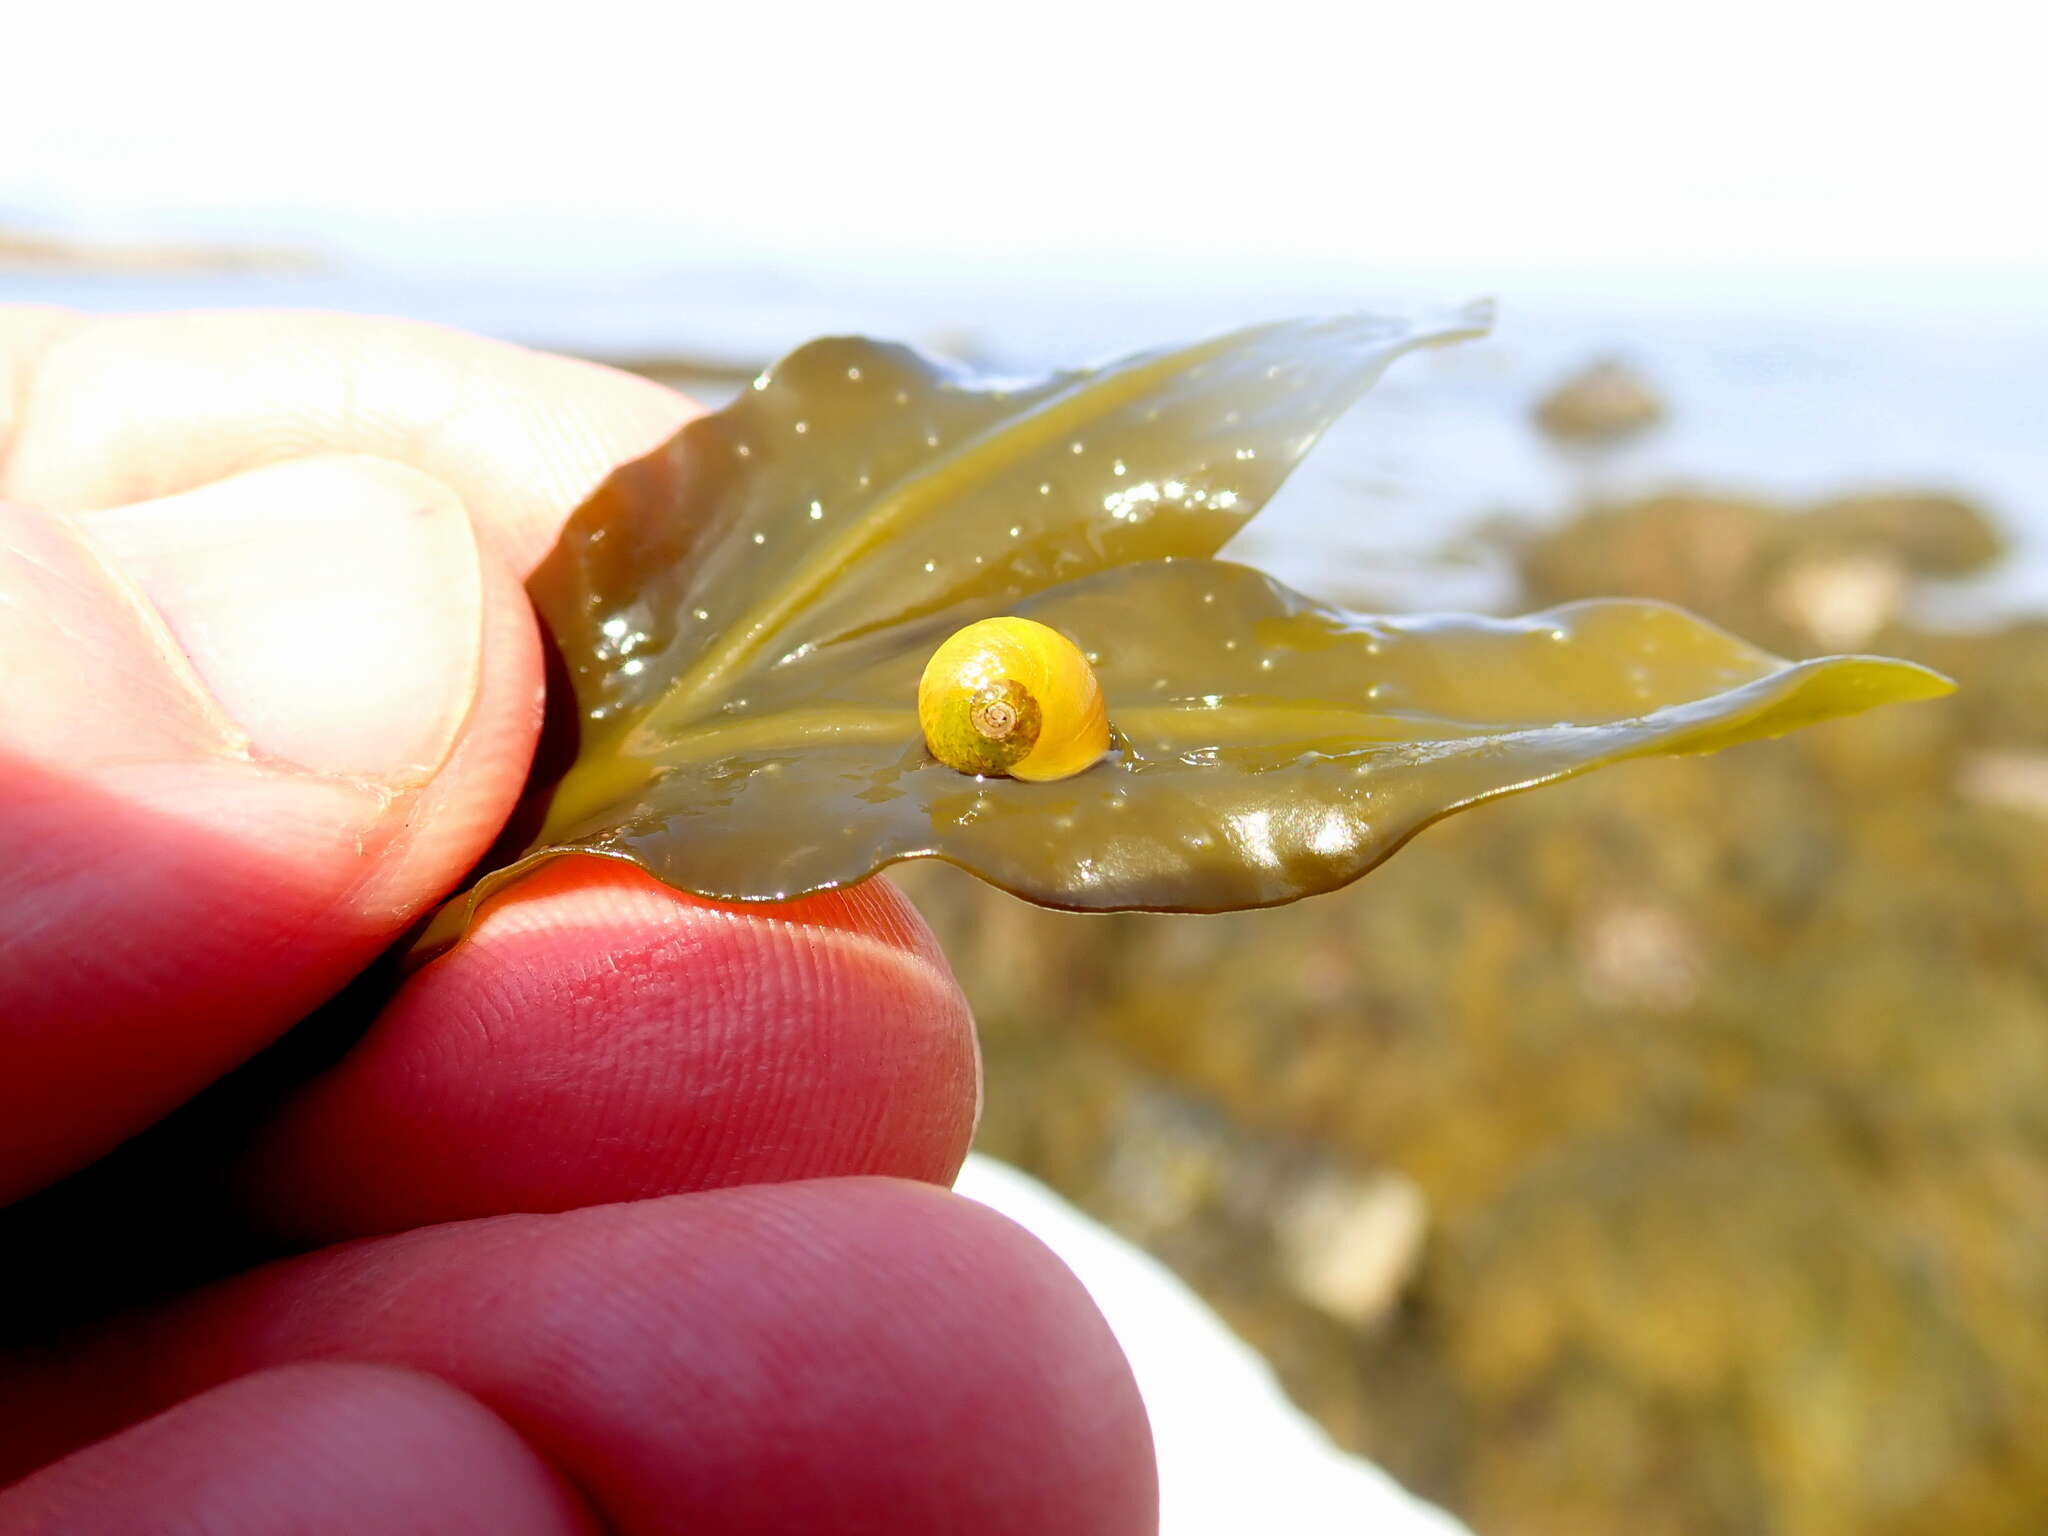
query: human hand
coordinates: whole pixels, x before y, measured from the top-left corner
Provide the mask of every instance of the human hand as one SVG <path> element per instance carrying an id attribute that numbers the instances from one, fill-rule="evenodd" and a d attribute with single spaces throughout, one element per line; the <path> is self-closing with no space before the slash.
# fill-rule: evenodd
<path id="1" fill-rule="evenodd" d="M 670 436 L 693 408 L 647 381 L 430 327 L 332 316 L 232 314 L 107 319 L 0 308 L 0 1200 L 27 1198 L 0 1243 L 13 1279 L 71 1275 L 111 1303 L 168 1276 L 287 1256 L 135 1309 L 54 1324 L 49 1285 L 17 1284 L 0 1357 L 0 1484 L 0 1531 L 1147 1532 L 1157 1519 L 1148 1433 L 1124 1359 L 1079 1286 L 1034 1239 L 945 1191 L 970 1139 L 980 1086 L 969 1015 L 931 935 L 883 881 L 764 910 L 713 907 L 609 862 L 564 858 L 487 907 L 470 938 L 360 1018 L 346 999 L 322 1015 L 361 1036 L 307 1082 L 188 1102 L 317 1009 L 458 882 L 500 829 L 520 789 L 541 723 L 542 651 L 519 583 L 601 476 Z"/>

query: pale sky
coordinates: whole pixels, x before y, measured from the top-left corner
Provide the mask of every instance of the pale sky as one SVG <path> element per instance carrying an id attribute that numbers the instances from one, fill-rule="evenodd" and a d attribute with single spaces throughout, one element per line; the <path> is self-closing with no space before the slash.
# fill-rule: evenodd
<path id="1" fill-rule="evenodd" d="M 164 226 L 314 236 L 389 259 L 601 270 L 671 261 L 756 259 L 869 268 L 1318 264 L 1501 277 L 1530 272 L 2048 275 L 2038 39 L 2019 33 L 2023 4 L 1607 3 L 1323 5 L 993 5 L 551 4 L 523 9 L 374 1 L 322 8 L 248 0 L 152 6 L 26 0 L 10 8 L 0 69 L 0 213 L 115 232 Z"/>

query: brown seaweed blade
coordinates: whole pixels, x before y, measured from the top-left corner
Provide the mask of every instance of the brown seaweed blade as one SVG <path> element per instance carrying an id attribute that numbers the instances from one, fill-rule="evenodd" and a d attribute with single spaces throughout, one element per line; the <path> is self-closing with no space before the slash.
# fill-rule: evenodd
<path id="1" fill-rule="evenodd" d="M 1470 314 L 1428 326 L 1360 316 L 1273 324 L 1191 347 L 1025 384 L 975 380 L 895 346 L 836 339 L 800 348 L 732 405 L 616 475 L 579 513 L 531 587 L 574 676 L 584 740 L 533 848 L 443 915 L 437 938 L 457 933 L 474 901 L 540 860 L 570 852 L 629 859 L 683 890 L 730 901 L 777 900 L 858 880 L 904 857 L 942 856 L 1029 900 L 1066 908 L 1212 911 L 1285 902 L 1354 880 L 1430 822 L 1465 806 L 1634 756 L 1709 750 L 1950 686 L 1923 668 L 1873 657 L 1786 663 L 1673 608 L 1634 602 L 1592 602 L 1513 622 L 1466 617 L 1370 620 L 1315 604 L 1252 570 L 1207 558 L 1267 499 L 1324 428 L 1402 351 L 1473 332 Z M 966 778 L 926 754 L 913 709 L 919 670 L 958 625 L 1014 612 L 1060 628 L 1096 660 L 1118 738 L 1098 767 L 1053 785 Z"/>
<path id="2" fill-rule="evenodd" d="M 570 665 L 585 723 L 585 761 L 616 751 L 623 738 L 747 708 L 757 679 L 828 673 L 834 663 L 817 653 L 834 641 L 969 603 L 990 614 L 1056 583 L 1136 560 L 1214 554 L 1265 502 L 1320 435 L 1403 352 L 1480 333 L 1488 317 L 1477 309 L 1419 324 L 1368 315 L 1276 322 L 1198 344 L 1026 382 L 980 379 L 898 346 L 845 337 L 811 342 L 774 366 L 728 408 L 690 425 L 666 448 L 616 474 L 574 518 L 529 587 Z"/>
<path id="3" fill-rule="evenodd" d="M 905 700 L 925 656 L 959 616 L 952 613 L 848 648 L 833 687 L 673 738 L 642 794 L 565 831 L 548 849 L 628 858 L 682 889 L 727 900 L 775 899 L 858 880 L 904 857 L 941 856 L 1035 902 L 1076 909 L 1223 910 L 1289 901 L 1355 880 L 1429 822 L 1472 804 L 1636 756 L 1713 750 L 1894 700 L 1944 693 L 1946 681 L 1912 664 L 1859 656 L 1786 663 L 1666 605 L 1625 601 L 1588 602 L 1512 622 L 1462 617 L 1367 621 L 1314 603 L 1247 568 L 1209 560 L 1120 567 L 1017 606 L 1094 648 L 1120 740 L 1099 768 L 1053 785 L 970 779 L 929 760 Z M 775 838 L 728 836 L 732 827 L 775 828 Z"/>

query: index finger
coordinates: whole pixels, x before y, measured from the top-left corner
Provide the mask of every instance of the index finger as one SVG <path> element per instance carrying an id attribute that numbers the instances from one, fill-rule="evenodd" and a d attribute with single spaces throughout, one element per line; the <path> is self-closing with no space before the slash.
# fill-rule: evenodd
<path id="1" fill-rule="evenodd" d="M 424 325 L 336 316 L 255 313 L 97 318 L 3 307 L 0 314 L 0 778 L 0 912 L 0 1199 L 48 1182 L 158 1117 L 317 1005 L 472 865 L 504 822 L 531 759 L 543 676 L 517 577 L 550 545 L 563 518 L 615 464 L 662 440 L 696 409 L 678 395 L 612 371 Z M 410 725 L 379 747 L 385 717 Z"/>
<path id="2" fill-rule="evenodd" d="M 422 322 L 307 312 L 254 311 L 89 317 L 36 308 L 0 306 L 0 496 L 55 511 L 84 512 L 179 493 L 258 467 L 319 453 L 360 453 L 408 464 L 456 490 L 486 543 L 523 578 L 550 548 L 564 521 L 614 467 L 652 451 L 700 411 L 687 398 L 636 375 Z"/>

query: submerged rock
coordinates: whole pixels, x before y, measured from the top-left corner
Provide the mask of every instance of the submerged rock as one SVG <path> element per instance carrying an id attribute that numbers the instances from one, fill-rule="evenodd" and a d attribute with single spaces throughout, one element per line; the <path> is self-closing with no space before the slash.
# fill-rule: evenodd
<path id="1" fill-rule="evenodd" d="M 1633 366 L 1615 357 L 1596 360 L 1555 387 L 1536 405 L 1535 418 L 1540 428 L 1554 440 L 1579 446 L 1613 443 L 1639 434 L 1660 423 L 1666 414 L 1663 400 L 1645 376 Z"/>
<path id="2" fill-rule="evenodd" d="M 1975 574 L 1991 565 L 2004 554 L 2005 542 L 1992 520 L 1975 504 L 1954 495 L 1918 492 L 1877 492 L 1839 498 L 1816 505 L 1808 513 L 1807 538 L 1843 547 L 1887 553 L 1916 574 L 1952 578 Z"/>
<path id="3" fill-rule="evenodd" d="M 984 1031 L 989 1096 L 981 1146 L 1028 1168 L 1168 1261 L 1272 1361 L 1291 1393 L 1335 1435 L 1493 1536 L 1721 1536 L 2034 1530 L 2048 1501 L 2048 1276 L 2031 1213 L 2048 1207 L 2048 985 L 2039 960 L 2048 913 L 2048 621 L 1974 634 L 1920 633 L 1888 591 L 1983 557 L 1990 522 L 1939 496 L 1859 497 L 1802 510 L 1694 493 L 1598 509 L 1534 539 L 1520 559 L 1531 605 L 1609 591 L 1674 599 L 1786 651 L 1815 648 L 1814 628 L 1883 622 L 1887 645 L 1957 676 L 1962 691 L 1938 705 L 1842 722 L 1772 747 L 1679 764 L 1646 763 L 1434 827 L 1369 882 L 1298 906 L 1215 918 L 1076 917 L 1024 907 L 942 867 L 908 875 L 971 995 Z M 1878 598 L 1790 601 L 1812 572 L 1855 573 L 1857 560 L 1888 571 Z"/>
<path id="4" fill-rule="evenodd" d="M 1788 654 L 1864 647 L 1904 618 L 1916 578 L 1974 575 L 1998 559 L 2004 542 L 1989 516 L 1969 502 L 1939 493 L 1865 493 L 1798 507 L 1700 491 L 1676 491 L 1590 509 L 1562 526 L 1524 541 L 1517 553 L 1526 600 L 1534 607 L 1610 593 L 1653 597 L 1694 609 L 1758 642 Z"/>

